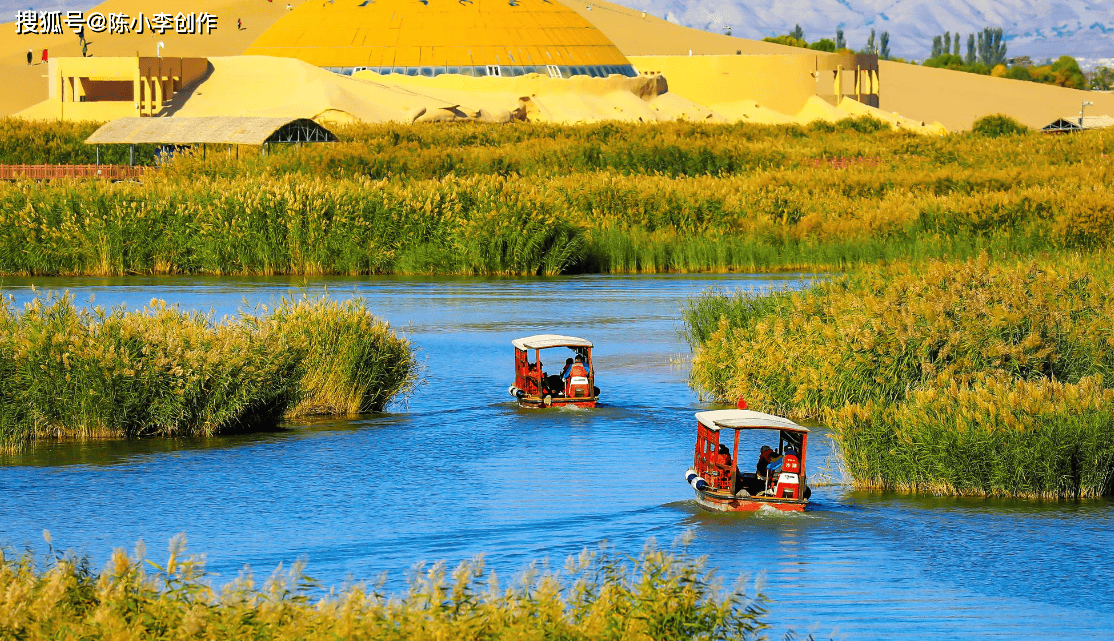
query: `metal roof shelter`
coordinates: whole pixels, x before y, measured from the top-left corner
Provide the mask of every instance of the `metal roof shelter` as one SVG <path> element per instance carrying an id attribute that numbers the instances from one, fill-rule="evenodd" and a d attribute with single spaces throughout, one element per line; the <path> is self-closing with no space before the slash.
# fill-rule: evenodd
<path id="1" fill-rule="evenodd" d="M 86 140 L 86 144 L 174 144 L 179 145 L 198 144 L 263 145 L 269 143 L 332 142 L 337 140 L 335 134 L 312 120 L 268 117 L 178 117 L 150 118 L 128 117 L 110 121 L 98 129 Z"/>
<path id="2" fill-rule="evenodd" d="M 1114 127 L 1114 117 L 1106 115 L 1100 116 L 1088 116 L 1080 117 L 1076 116 L 1060 118 L 1042 128 L 1040 131 L 1050 133 L 1061 133 Z"/>
<path id="3" fill-rule="evenodd" d="M 729 410 L 715 410 L 696 413 L 695 416 L 700 423 L 709 429 L 715 431 L 722 429 L 738 429 L 763 428 L 787 430 L 797 432 L 809 432 L 809 429 L 786 418 L 750 410 L 727 409 Z"/>
<path id="4" fill-rule="evenodd" d="M 520 350 L 535 349 L 544 349 L 552 347 L 586 347 L 591 348 L 593 343 L 585 339 L 568 336 L 543 334 L 512 340 L 512 343 L 515 348 Z"/>

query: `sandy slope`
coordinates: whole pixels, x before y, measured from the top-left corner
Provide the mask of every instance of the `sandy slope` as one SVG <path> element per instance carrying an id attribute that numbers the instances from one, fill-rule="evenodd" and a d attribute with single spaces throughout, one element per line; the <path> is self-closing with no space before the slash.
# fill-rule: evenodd
<path id="1" fill-rule="evenodd" d="M 975 119 L 993 113 L 1005 113 L 1030 127 L 1039 128 L 1060 117 L 1078 115 L 1082 101 L 1094 102 L 1085 112 L 1089 115 L 1114 115 L 1114 94 L 1074 90 L 1054 86 L 883 61 L 880 65 L 880 108 L 920 120 L 937 120 L 950 130 L 968 130 Z"/>

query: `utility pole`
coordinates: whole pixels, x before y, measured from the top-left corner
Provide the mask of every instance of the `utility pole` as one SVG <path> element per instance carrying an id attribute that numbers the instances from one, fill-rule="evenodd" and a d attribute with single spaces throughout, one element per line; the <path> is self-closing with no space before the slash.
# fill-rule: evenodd
<path id="1" fill-rule="evenodd" d="M 1084 111 L 1086 106 L 1093 106 L 1093 102 L 1087 101 L 1083 101 L 1081 107 L 1079 125 L 1082 130 L 1083 125 Z"/>

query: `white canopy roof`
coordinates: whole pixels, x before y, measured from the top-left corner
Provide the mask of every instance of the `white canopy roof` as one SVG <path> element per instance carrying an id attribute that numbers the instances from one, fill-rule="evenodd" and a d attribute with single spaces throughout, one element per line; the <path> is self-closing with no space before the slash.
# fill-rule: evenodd
<path id="1" fill-rule="evenodd" d="M 723 428 L 757 428 L 784 429 L 801 432 L 809 432 L 808 428 L 801 426 L 786 418 L 755 411 L 747 410 L 730 409 L 701 412 L 694 414 L 698 421 L 709 429 L 718 431 Z"/>
<path id="2" fill-rule="evenodd" d="M 541 349 L 564 346 L 569 347 L 592 347 L 593 345 L 590 341 L 580 338 L 562 335 L 542 334 L 513 340 L 512 343 L 516 349 L 520 350 L 535 349 Z"/>

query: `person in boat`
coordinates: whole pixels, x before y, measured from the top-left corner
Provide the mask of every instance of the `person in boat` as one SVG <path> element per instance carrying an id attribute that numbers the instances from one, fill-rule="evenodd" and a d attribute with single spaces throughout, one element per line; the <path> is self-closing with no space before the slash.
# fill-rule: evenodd
<path id="1" fill-rule="evenodd" d="M 565 367 L 562 372 L 561 377 L 565 381 L 574 376 L 589 377 L 589 369 L 584 361 L 584 357 L 579 354 L 574 358 L 567 359 Z"/>
<path id="2" fill-rule="evenodd" d="M 756 476 L 761 479 L 765 479 L 767 476 L 767 469 L 776 452 L 769 445 L 763 445 L 761 448 L 759 457 L 756 468 Z"/>
<path id="3" fill-rule="evenodd" d="M 567 380 L 570 376 L 571 369 L 574 363 L 574 359 L 570 357 L 571 358 L 567 358 L 563 369 L 560 376 L 561 376 L 562 380 Z"/>

